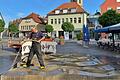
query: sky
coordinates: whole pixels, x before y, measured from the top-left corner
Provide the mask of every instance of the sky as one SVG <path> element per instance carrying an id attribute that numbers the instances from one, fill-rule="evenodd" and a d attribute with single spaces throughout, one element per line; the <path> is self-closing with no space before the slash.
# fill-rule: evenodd
<path id="1" fill-rule="evenodd" d="M 39 14 L 41 16 L 46 16 L 47 14 L 47 13 L 56 8 L 62 4 L 68 2 L 70 2 L 70 0 L 0 0 L 0 11 L 2 14 L 6 23 L 8 24 L 9 21 L 22 17 L 24 17 L 28 15 L 33 12 Z M 100 11 L 100 5 L 106 0 L 83 0 L 83 6 L 84 8 L 88 13 L 93 14 L 96 12 L 97 11 L 95 10 Z"/>

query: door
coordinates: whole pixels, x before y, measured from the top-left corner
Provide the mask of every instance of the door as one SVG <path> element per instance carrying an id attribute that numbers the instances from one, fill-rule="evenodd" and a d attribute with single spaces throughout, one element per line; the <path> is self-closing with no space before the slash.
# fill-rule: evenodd
<path id="1" fill-rule="evenodd" d="M 62 36 L 64 36 L 64 31 L 59 31 L 59 37 Z"/>

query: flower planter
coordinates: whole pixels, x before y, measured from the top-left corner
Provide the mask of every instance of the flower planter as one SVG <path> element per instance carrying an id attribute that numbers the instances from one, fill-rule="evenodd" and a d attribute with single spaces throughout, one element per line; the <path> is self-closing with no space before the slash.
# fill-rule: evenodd
<path id="1" fill-rule="evenodd" d="M 64 45 L 64 37 L 62 36 L 60 36 L 60 40 L 59 43 L 60 45 Z"/>
<path id="2" fill-rule="evenodd" d="M 41 41 L 47 41 L 52 42 L 54 40 L 51 38 L 46 38 L 43 40 Z"/>

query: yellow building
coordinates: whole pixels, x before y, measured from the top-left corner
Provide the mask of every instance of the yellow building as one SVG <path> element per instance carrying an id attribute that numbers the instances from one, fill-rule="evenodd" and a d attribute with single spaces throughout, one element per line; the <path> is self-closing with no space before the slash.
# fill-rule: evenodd
<path id="1" fill-rule="evenodd" d="M 85 10 L 83 9 L 82 4 L 83 3 L 82 0 L 71 0 L 71 2 L 67 3 L 65 3 L 61 5 L 55 9 L 50 12 L 49 12 L 47 16 L 48 16 L 48 24 L 53 26 L 54 30 L 54 32 L 52 34 L 53 37 L 58 37 L 62 35 L 63 36 L 67 36 L 65 35 L 66 33 L 62 31 L 61 25 L 65 22 L 71 22 L 74 26 L 74 31 L 69 33 L 68 37 L 69 35 L 69 38 L 73 39 L 72 38 L 76 37 L 76 34 L 79 34 L 82 30 L 84 23 L 86 26 L 87 20 L 87 14 Z"/>
<path id="2" fill-rule="evenodd" d="M 19 36 L 25 36 L 30 32 L 32 27 L 36 27 L 39 31 L 45 31 L 45 25 L 44 27 L 45 22 L 44 24 L 44 19 L 39 16 L 38 14 L 32 13 L 31 14 L 24 18 L 23 17 L 19 25 L 19 32 L 20 30 Z"/>

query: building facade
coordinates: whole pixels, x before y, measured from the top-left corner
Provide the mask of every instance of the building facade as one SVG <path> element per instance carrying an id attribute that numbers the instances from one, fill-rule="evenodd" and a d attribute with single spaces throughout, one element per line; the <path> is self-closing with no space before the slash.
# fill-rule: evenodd
<path id="1" fill-rule="evenodd" d="M 87 16 L 89 29 L 90 37 L 92 39 L 97 39 L 98 37 L 98 33 L 95 33 L 94 30 L 97 29 L 102 28 L 102 27 L 99 23 L 98 19 L 101 15 L 101 13 L 99 12 L 97 12 L 93 15 L 91 15 Z"/>
<path id="2" fill-rule="evenodd" d="M 22 18 L 22 19 L 18 27 L 19 27 L 19 33 L 20 31 L 19 36 L 19 37 L 24 36 L 25 36 L 30 32 L 32 27 L 36 27 L 38 31 L 45 31 L 45 26 L 44 19 L 39 16 L 38 14 L 32 13 L 31 14 L 24 18 Z"/>
<path id="3" fill-rule="evenodd" d="M 61 27 L 64 22 L 69 22 L 73 24 L 75 29 L 74 28 L 74 32 L 70 32 L 69 34 L 69 38 L 73 38 L 76 37 L 76 34 L 79 34 L 82 29 L 84 24 L 87 24 L 87 19 L 86 21 L 87 15 L 87 14 L 83 8 L 82 7 L 82 0 L 71 0 L 71 2 L 67 3 L 65 3 L 61 5 L 55 9 L 53 11 L 49 12 L 47 16 L 48 16 L 48 24 L 52 25 L 54 29 L 54 33 L 53 31 L 52 36 L 56 37 L 65 36 L 66 33 L 63 31 Z"/>
<path id="4" fill-rule="evenodd" d="M 101 12 L 102 14 L 106 12 L 107 10 L 111 9 L 116 10 L 119 14 L 120 12 L 120 0 L 105 0 L 105 2 L 100 6 L 101 10 Z"/>
<path id="5" fill-rule="evenodd" d="M 120 0 L 105 0 L 105 2 L 100 6 L 101 10 L 101 12 L 102 14 L 106 12 L 107 10 L 111 9 L 116 10 L 119 14 L 120 12 Z M 108 37 L 108 35 L 104 33 L 102 33 L 101 36 L 102 38 L 107 37 Z"/>

